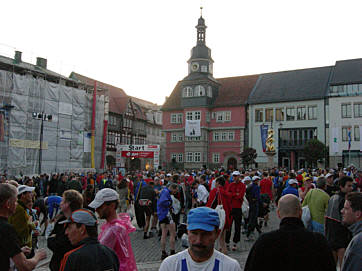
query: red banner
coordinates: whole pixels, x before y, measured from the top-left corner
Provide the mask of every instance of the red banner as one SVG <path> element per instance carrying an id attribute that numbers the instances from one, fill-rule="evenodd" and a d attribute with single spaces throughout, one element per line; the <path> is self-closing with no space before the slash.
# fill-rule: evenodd
<path id="1" fill-rule="evenodd" d="M 122 157 L 126 157 L 143 158 L 154 158 L 154 152 L 152 151 L 122 151 L 121 154 Z"/>

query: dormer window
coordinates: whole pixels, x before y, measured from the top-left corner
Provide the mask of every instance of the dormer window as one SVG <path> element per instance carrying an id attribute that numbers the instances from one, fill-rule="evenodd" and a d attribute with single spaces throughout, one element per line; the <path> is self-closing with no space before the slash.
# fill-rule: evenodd
<path id="1" fill-rule="evenodd" d="M 183 95 L 181 96 L 186 97 L 192 97 L 194 96 L 194 92 L 192 87 L 188 86 L 189 87 L 184 87 L 183 90 Z"/>
<path id="2" fill-rule="evenodd" d="M 195 96 L 205 96 L 205 88 L 202 86 L 201 85 L 197 85 L 195 88 Z"/>

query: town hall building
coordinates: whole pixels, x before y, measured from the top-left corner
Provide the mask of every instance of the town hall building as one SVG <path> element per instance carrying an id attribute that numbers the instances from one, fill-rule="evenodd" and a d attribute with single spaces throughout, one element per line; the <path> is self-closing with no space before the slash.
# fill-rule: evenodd
<path id="1" fill-rule="evenodd" d="M 177 168 L 196 169 L 204 167 L 212 168 L 223 167 L 229 169 L 241 168 L 240 154 L 243 150 L 245 145 L 246 123 L 246 101 L 258 78 L 258 75 L 245 76 L 217 79 L 213 78 L 213 66 L 214 62 L 211 56 L 211 51 L 206 45 L 206 27 L 204 18 L 200 16 L 197 27 L 197 43 L 191 52 L 191 56 L 188 62 L 188 74 L 183 80 L 179 81 L 161 109 L 163 113 L 163 131 L 166 136 L 166 155 L 167 167 Z"/>

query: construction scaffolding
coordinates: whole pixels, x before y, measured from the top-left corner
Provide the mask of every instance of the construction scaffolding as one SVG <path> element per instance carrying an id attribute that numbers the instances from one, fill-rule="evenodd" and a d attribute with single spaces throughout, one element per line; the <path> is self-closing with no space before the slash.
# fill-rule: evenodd
<path id="1" fill-rule="evenodd" d="M 93 95 L 84 90 L 48 81 L 40 77 L 36 77 L 31 73 L 22 75 L 0 69 L 0 107 L 3 118 L 2 124 L 4 133 L 0 138 L 0 173 L 5 172 L 9 175 L 29 175 L 39 173 L 39 161 L 41 165 L 41 172 L 49 174 L 53 172 L 68 172 L 73 169 L 86 168 L 91 168 L 91 132 Z M 103 129 L 105 114 L 105 95 L 97 95 L 96 103 L 94 152 L 95 168 L 98 171 L 101 164 Z M 40 113 L 51 116 L 51 121 L 36 119 L 34 113 Z M 43 129 L 42 141 L 40 135 Z"/>

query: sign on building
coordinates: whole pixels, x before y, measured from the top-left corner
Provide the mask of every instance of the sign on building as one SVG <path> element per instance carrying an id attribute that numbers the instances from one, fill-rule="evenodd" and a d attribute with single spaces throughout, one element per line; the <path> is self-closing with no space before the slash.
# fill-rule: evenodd
<path id="1" fill-rule="evenodd" d="M 153 158 L 153 164 L 155 169 L 157 169 L 159 165 L 159 163 L 160 145 L 117 145 L 116 160 L 116 166 L 119 167 L 125 167 L 125 160 L 128 158 Z"/>

